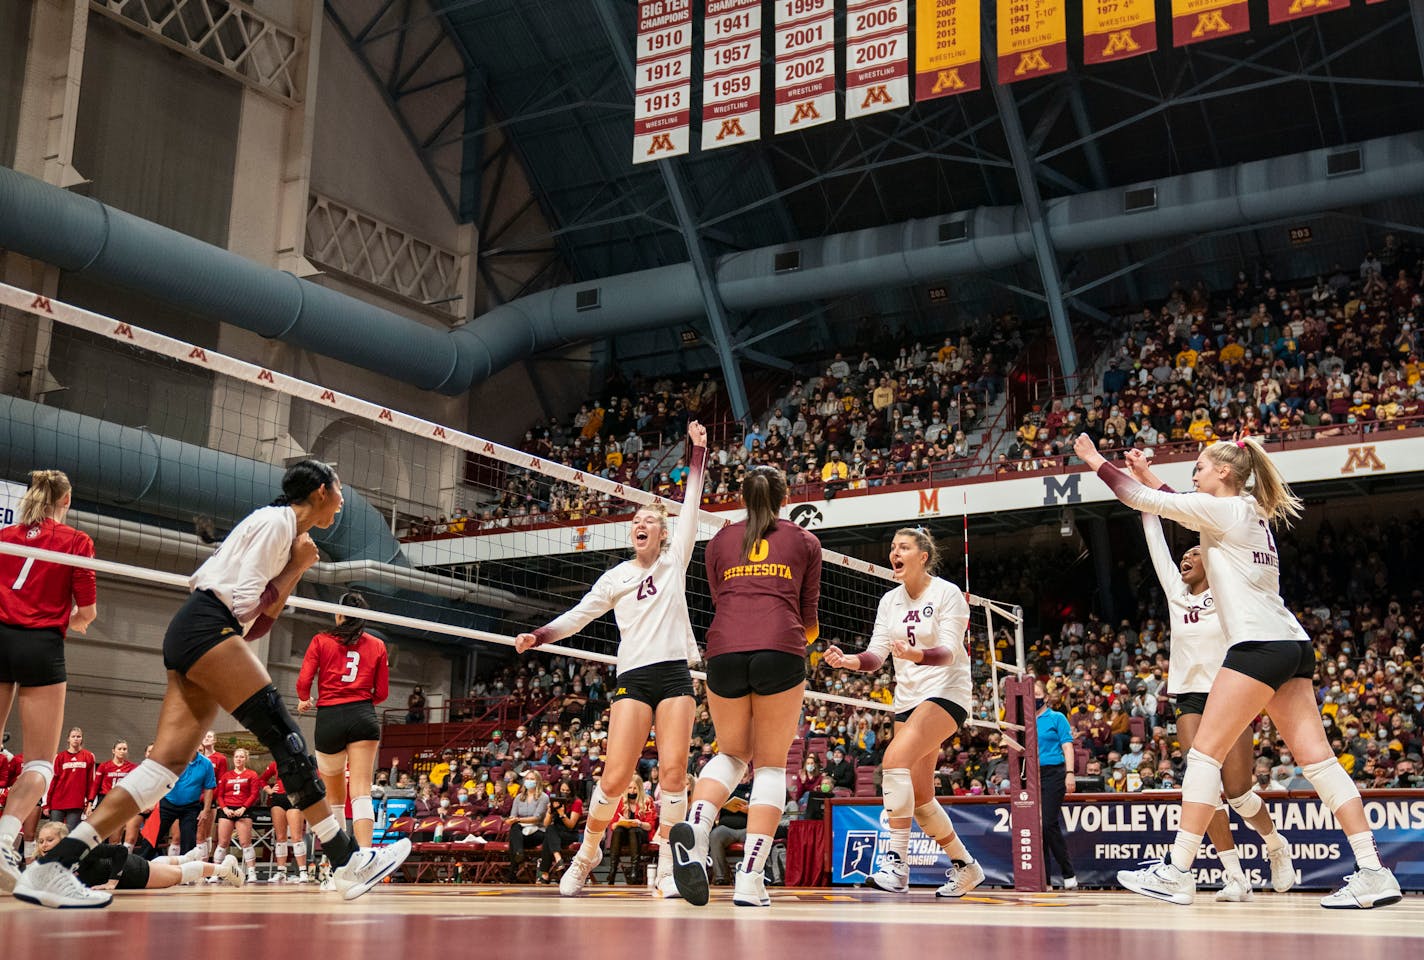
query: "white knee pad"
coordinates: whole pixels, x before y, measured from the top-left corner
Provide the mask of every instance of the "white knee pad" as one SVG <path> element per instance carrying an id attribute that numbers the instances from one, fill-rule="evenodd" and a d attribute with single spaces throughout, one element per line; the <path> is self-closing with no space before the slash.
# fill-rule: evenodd
<path id="1" fill-rule="evenodd" d="M 319 772 L 323 775 L 332 777 L 344 775 L 346 768 L 346 758 L 344 754 L 327 754 L 317 751 L 315 755 Z"/>
<path id="2" fill-rule="evenodd" d="M 1258 794 L 1253 791 L 1248 791 L 1241 796 L 1228 798 L 1229 806 L 1245 819 L 1255 816 L 1263 807 L 1263 802 Z"/>
<path id="3" fill-rule="evenodd" d="M 181 878 L 179 882 L 186 885 L 196 883 L 204 877 L 204 870 L 206 863 L 202 861 L 191 861 L 180 865 Z"/>
<path id="4" fill-rule="evenodd" d="M 285 859 L 288 854 L 288 844 L 285 842 L 278 842 L 274 844 L 274 854 L 277 859 Z"/>
<path id="5" fill-rule="evenodd" d="M 949 816 L 937 801 L 933 800 L 914 808 L 913 815 L 916 822 L 924 834 L 934 840 L 938 841 L 954 832 Z"/>
<path id="6" fill-rule="evenodd" d="M 1194 748 L 1188 752 L 1181 791 L 1183 801 L 1203 804 L 1215 808 L 1220 801 L 1222 792 L 1221 763 Z"/>
<path id="7" fill-rule="evenodd" d="M 155 761 L 146 758 L 140 765 L 128 774 L 114 788 L 123 789 L 131 795 L 141 811 L 154 809 L 177 782 L 178 775 Z"/>
<path id="8" fill-rule="evenodd" d="M 251 864 L 256 863 L 256 851 L 254 846 L 250 846 L 242 848 L 244 863 Z"/>
<path id="9" fill-rule="evenodd" d="M 1333 758 L 1306 766 L 1301 770 L 1316 791 L 1321 801 L 1334 813 L 1348 801 L 1361 798 L 1358 788 L 1338 760 Z"/>
<path id="10" fill-rule="evenodd" d="M 353 821 L 375 821 L 373 800 L 370 796 L 353 797 L 351 803 L 352 817 Z"/>
<path id="11" fill-rule="evenodd" d="M 909 768 L 885 768 L 882 775 L 883 806 L 890 818 L 908 818 L 912 816 L 914 809 L 913 784 Z"/>
<path id="12" fill-rule="evenodd" d="M 608 821 L 612 819 L 616 804 L 604 793 L 599 785 L 595 783 L 590 799 L 588 814 L 590 820 Z"/>
<path id="13" fill-rule="evenodd" d="M 675 793 L 664 790 L 659 796 L 659 816 L 660 822 L 669 825 L 681 822 L 686 819 L 688 803 L 688 797 L 687 790 Z"/>
<path id="14" fill-rule="evenodd" d="M 21 774 L 32 773 L 39 775 L 43 782 L 42 795 L 47 792 L 53 780 L 54 774 L 53 762 L 45 760 L 29 760 L 22 765 Z"/>
<path id="15" fill-rule="evenodd" d="M 761 767 L 756 770 L 753 776 L 749 805 L 773 806 L 779 811 L 785 806 L 787 791 L 785 767 Z"/>
<path id="16" fill-rule="evenodd" d="M 710 779 L 724 786 L 729 793 L 734 790 L 741 781 L 748 767 L 748 762 L 726 754 L 717 753 L 707 764 L 699 775 L 701 779 Z M 783 782 L 782 790 L 786 789 Z"/>

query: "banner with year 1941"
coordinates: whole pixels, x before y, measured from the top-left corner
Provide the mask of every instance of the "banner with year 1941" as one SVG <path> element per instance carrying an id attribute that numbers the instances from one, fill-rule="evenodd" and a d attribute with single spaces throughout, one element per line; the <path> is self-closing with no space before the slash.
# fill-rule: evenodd
<path id="1" fill-rule="evenodd" d="M 847 35 L 846 50 L 846 114 L 850 118 L 909 106 L 909 21 L 908 0 L 849 0 L 846 12 Z"/>
<path id="2" fill-rule="evenodd" d="M 1065 71 L 1067 67 L 1066 14 L 1064 0 L 998 0 L 997 34 L 998 82 L 1006 84 Z"/>
<path id="3" fill-rule="evenodd" d="M 685 154 L 689 151 L 691 112 L 691 74 L 692 12 L 691 0 L 643 0 L 638 4 L 639 22 L 636 44 L 634 137 L 633 164 Z"/>
<path id="4" fill-rule="evenodd" d="M 1083 0 L 1084 61 L 1087 65 L 1112 62 L 1154 52 L 1157 48 L 1155 0 Z"/>
<path id="5" fill-rule="evenodd" d="M 1273 25 L 1318 14 L 1348 8 L 1352 0 L 1269 0 L 1268 7 L 1269 22 Z"/>
<path id="6" fill-rule="evenodd" d="M 1172 0 L 1173 44 L 1178 47 L 1246 32 L 1250 30 L 1250 18 L 1248 0 Z"/>
<path id="7" fill-rule="evenodd" d="M 980 0 L 918 0 L 916 11 L 916 101 L 924 101 L 980 89 L 982 49 Z"/>
<path id="8" fill-rule="evenodd" d="M 836 120 L 835 0 L 775 0 L 776 85 L 775 102 L 775 132 L 779 134 L 803 129 Z"/>
<path id="9" fill-rule="evenodd" d="M 761 0 L 706 0 L 704 20 L 704 71 L 701 149 L 708 150 L 760 139 L 762 23 Z"/>

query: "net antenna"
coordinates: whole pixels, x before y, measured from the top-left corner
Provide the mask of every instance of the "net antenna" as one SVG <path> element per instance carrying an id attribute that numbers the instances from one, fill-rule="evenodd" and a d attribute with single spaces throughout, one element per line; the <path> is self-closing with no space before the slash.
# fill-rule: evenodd
<path id="1" fill-rule="evenodd" d="M 986 654 L 990 669 L 992 708 L 992 721 L 969 719 L 969 726 L 993 729 L 1000 733 L 1002 741 L 1014 750 L 1024 752 L 1024 746 L 1014 734 L 1022 734 L 1025 724 L 1012 722 L 1005 717 L 999 678 L 1000 669 L 1022 679 L 1025 673 L 1025 650 L 1022 607 L 1016 605 L 1011 609 L 991 600 L 973 597 L 970 588 L 969 508 L 967 490 L 962 491 L 963 508 L 964 594 L 972 609 L 977 606 L 983 610 L 985 618 Z M 994 623 L 995 612 L 1014 628 L 1016 661 L 1017 665 L 1007 663 L 999 659 Z M 973 633 L 971 617 L 971 624 L 966 636 L 966 642 L 972 659 Z"/>

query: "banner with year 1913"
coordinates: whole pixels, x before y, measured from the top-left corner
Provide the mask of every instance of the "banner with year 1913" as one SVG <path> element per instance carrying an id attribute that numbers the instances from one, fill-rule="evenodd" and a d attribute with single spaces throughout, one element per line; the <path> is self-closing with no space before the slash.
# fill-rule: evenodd
<path id="1" fill-rule="evenodd" d="M 689 151 L 691 111 L 691 84 L 692 0 L 642 0 L 638 5 L 639 21 L 636 45 L 634 132 L 633 164 L 685 154 Z"/>
<path id="2" fill-rule="evenodd" d="M 762 24 L 761 0 L 706 0 L 704 15 L 704 69 L 701 146 L 705 150 L 760 140 Z"/>
<path id="3" fill-rule="evenodd" d="M 775 132 L 779 134 L 803 129 L 836 120 L 835 0 L 775 0 Z"/>
<path id="4" fill-rule="evenodd" d="M 850 118 L 909 106 L 909 69 L 908 0 L 849 0 L 846 12 L 846 114 Z"/>

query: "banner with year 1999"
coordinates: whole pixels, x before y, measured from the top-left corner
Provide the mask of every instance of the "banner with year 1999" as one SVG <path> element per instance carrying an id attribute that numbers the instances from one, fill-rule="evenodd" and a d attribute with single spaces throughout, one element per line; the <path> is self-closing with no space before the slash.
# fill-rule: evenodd
<path id="1" fill-rule="evenodd" d="M 1181 808 L 1174 794 L 1147 794 L 1112 797 L 1068 797 L 1063 807 L 1066 843 L 1077 877 L 1085 886 L 1116 886 L 1116 871 L 1137 868 L 1141 862 L 1170 855 Z M 1300 889 L 1335 889 L 1354 867 L 1353 855 L 1335 819 L 1318 800 L 1264 796 L 1265 806 L 1291 846 Z M 1365 812 L 1376 837 L 1382 862 L 1393 870 L 1404 891 L 1424 891 L 1424 790 L 1397 791 L 1376 797 L 1365 792 Z M 831 804 L 832 884 L 864 884 L 889 842 L 888 823 L 879 804 L 837 803 Z M 944 803 L 960 838 L 985 870 L 988 886 L 1012 885 L 1008 802 Z M 944 884 L 950 867 L 948 858 L 916 825 L 912 830 L 909 852 L 912 885 Z M 1270 872 L 1259 837 L 1233 814 L 1232 828 L 1247 876 L 1257 888 L 1270 883 Z M 1220 886 L 1223 875 L 1214 845 L 1205 842 L 1195 868 L 1201 886 Z M 1044 862 L 1054 871 L 1051 855 Z"/>
<path id="2" fill-rule="evenodd" d="M 775 0 L 775 132 L 779 135 L 836 120 L 835 0 Z"/>

